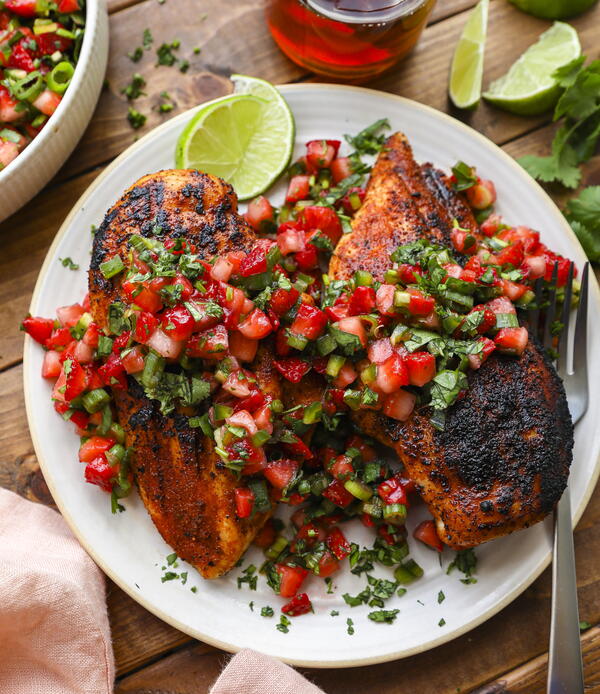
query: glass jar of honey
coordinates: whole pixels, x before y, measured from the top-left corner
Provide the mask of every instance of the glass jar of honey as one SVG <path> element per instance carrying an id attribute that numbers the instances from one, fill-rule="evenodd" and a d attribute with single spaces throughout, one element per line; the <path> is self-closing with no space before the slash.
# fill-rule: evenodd
<path id="1" fill-rule="evenodd" d="M 371 78 L 389 68 L 406 55 L 415 45 L 435 4 L 435 0 L 268 0 L 266 12 L 268 26 L 280 49 L 295 62 L 308 70 L 334 78 L 358 82 Z"/>

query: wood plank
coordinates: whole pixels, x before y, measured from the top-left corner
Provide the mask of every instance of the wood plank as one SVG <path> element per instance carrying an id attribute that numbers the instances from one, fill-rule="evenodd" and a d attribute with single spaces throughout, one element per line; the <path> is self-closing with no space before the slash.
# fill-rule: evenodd
<path id="1" fill-rule="evenodd" d="M 548 656 L 544 654 L 496 680 L 473 691 L 472 694 L 544 694 L 546 690 L 546 683 Z M 584 664 L 584 679 L 587 692 L 596 692 L 600 690 L 600 628 L 595 628 L 585 632 L 581 639 Z"/>
<path id="2" fill-rule="evenodd" d="M 279 51 L 268 32 L 264 18 L 263 2 L 259 0 L 238 0 L 227 5 L 227 11 L 219 11 L 213 0 L 169 0 L 161 5 L 155 0 L 146 0 L 110 15 L 110 50 L 107 74 L 108 87 L 103 90 L 91 123 L 73 154 L 59 174 L 59 178 L 69 177 L 109 160 L 121 152 L 135 140 L 169 118 L 204 101 L 225 95 L 232 90 L 227 75 L 237 72 L 259 76 L 276 83 L 292 81 L 306 74 Z M 132 102 L 133 107 L 148 117 L 144 128 L 133 130 L 126 118 L 130 103 L 121 92 L 137 71 L 147 80 L 146 95 Z M 181 40 L 181 47 L 175 52 L 178 58 L 190 60 L 189 70 L 184 74 L 176 67 L 156 66 L 156 49 L 163 43 L 169 43 L 176 39 Z M 133 63 L 126 55 L 142 42 L 142 34 L 146 27 L 151 31 L 154 41 L 153 46 L 138 63 Z M 177 107 L 167 115 L 157 112 L 160 93 L 165 91 L 170 94 Z M 202 49 L 199 55 L 192 53 L 195 47 Z"/>
<path id="3" fill-rule="evenodd" d="M 427 28 L 415 50 L 399 67 L 369 85 L 374 88 L 392 92 L 421 102 L 459 118 L 497 143 L 502 144 L 529 132 L 542 123 L 549 121 L 549 117 L 526 118 L 505 113 L 482 102 L 475 112 L 458 112 L 449 102 L 447 91 L 448 74 L 454 49 L 468 14 L 464 12 Z M 489 14 L 488 35 L 485 51 L 484 88 L 492 80 L 504 74 L 513 61 L 548 27 L 548 22 L 534 18 L 521 12 L 505 0 L 491 0 Z M 600 45 L 597 40 L 597 27 L 600 20 L 600 5 L 596 5 L 593 9 L 571 21 L 579 33 L 583 52 L 591 58 L 597 58 L 600 54 Z"/>
<path id="4" fill-rule="evenodd" d="M 476 4 L 477 0 L 438 0 L 433 10 L 428 23 L 430 25 L 471 8 Z"/>
<path id="5" fill-rule="evenodd" d="M 472 632 L 445 646 L 406 660 L 355 670 L 352 674 L 352 681 L 365 692 L 385 691 L 385 681 L 394 681 L 399 673 L 419 691 L 454 692 L 458 685 L 464 690 L 495 678 L 544 652 L 547 638 L 550 594 L 550 573 L 546 572 L 539 580 L 503 612 Z M 30 499 L 48 503 L 49 497 L 35 459 L 26 422 L 21 385 L 22 369 L 19 365 L 0 374 L 0 484 Z M 115 587 L 111 587 L 109 602 L 119 672 L 127 672 L 152 659 L 157 655 L 187 642 L 188 638 L 160 622 Z M 597 570 L 597 558 L 600 554 L 600 487 L 594 495 L 576 531 L 577 564 L 581 618 L 595 624 L 600 621 L 600 575 Z M 223 654 L 200 644 L 176 653 L 164 662 L 162 672 L 167 679 L 163 682 L 155 670 L 151 671 L 157 689 L 168 690 L 171 674 L 178 671 L 184 683 L 188 674 L 197 689 L 177 689 L 181 694 L 198 691 L 197 672 L 197 658 L 188 655 L 202 653 L 207 676 L 217 672 Z M 343 691 L 348 681 L 339 671 L 310 671 L 309 675 L 331 694 Z M 139 673 L 125 679 L 121 687 L 141 687 L 146 680 L 135 680 Z M 465 661 L 464 654 L 471 651 L 472 657 Z M 503 654 L 501 662 L 498 657 L 499 649 Z M 123 688 L 117 691 L 138 691 Z"/>

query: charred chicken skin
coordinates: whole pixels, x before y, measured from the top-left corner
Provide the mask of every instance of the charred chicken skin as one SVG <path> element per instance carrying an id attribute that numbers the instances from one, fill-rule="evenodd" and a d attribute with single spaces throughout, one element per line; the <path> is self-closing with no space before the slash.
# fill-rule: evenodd
<path id="1" fill-rule="evenodd" d="M 433 428 L 427 409 L 416 411 L 406 423 L 393 420 L 375 411 L 357 413 L 356 422 L 365 433 L 395 450 L 435 519 L 438 536 L 453 549 L 466 549 L 536 523 L 552 510 L 565 488 L 572 456 L 573 429 L 562 384 L 539 345 L 532 338 L 520 359 L 494 354 L 478 370 L 470 372 L 468 393 L 448 410 L 444 431 Z M 352 232 L 340 240 L 330 264 L 331 278 L 348 280 L 356 270 L 365 270 L 381 281 L 391 253 L 400 245 L 423 239 L 447 245 L 454 217 L 462 227 L 477 233 L 477 225 L 465 201 L 450 187 L 445 176 L 429 165 L 417 166 L 406 138 L 398 133 L 389 138 L 371 174 L 366 197 L 352 224 Z"/>
<path id="2" fill-rule="evenodd" d="M 257 512 L 250 518 L 239 518 L 235 511 L 234 490 L 240 483 L 232 471 L 224 467 L 214 450 L 214 441 L 188 425 L 187 412 L 180 408 L 171 416 L 163 416 L 156 401 L 146 398 L 141 387 L 130 377 L 128 390 L 113 389 L 119 422 L 126 432 L 126 444 L 135 448 L 134 473 L 141 497 L 154 523 L 164 539 L 180 557 L 191 564 L 206 578 L 220 577 L 234 566 L 270 514 Z M 125 259 L 130 251 L 127 242 L 132 234 L 153 235 L 162 241 L 184 237 L 188 243 L 195 244 L 199 254 L 209 259 L 217 254 L 233 250 L 250 250 L 255 240 L 254 232 L 237 212 L 237 200 L 232 188 L 218 178 L 189 170 L 168 170 L 142 177 L 126 191 L 107 213 L 95 236 L 89 276 L 89 295 L 94 319 L 102 328 L 106 325 L 110 303 L 119 299 L 121 290 L 118 278 L 107 280 L 99 270 L 101 262 L 117 253 Z M 262 390 L 279 397 L 278 382 L 262 350 L 253 367 Z"/>

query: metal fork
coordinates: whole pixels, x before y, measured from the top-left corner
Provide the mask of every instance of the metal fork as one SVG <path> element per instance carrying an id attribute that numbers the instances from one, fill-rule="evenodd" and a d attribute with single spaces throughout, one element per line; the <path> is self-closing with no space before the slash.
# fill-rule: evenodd
<path id="1" fill-rule="evenodd" d="M 584 694 L 583 670 L 580 637 L 572 521 L 569 489 L 567 485 L 554 513 L 553 577 L 547 694 Z M 588 405 L 587 338 L 588 290 L 589 262 L 585 265 L 581 280 L 580 298 L 576 316 L 572 351 L 573 355 L 572 370 L 568 369 L 569 328 L 574 267 L 571 262 L 565 290 L 561 321 L 564 326 L 559 339 L 558 348 L 557 371 L 563 381 L 573 424 L 577 423 L 586 412 Z M 546 310 L 542 341 L 545 349 L 552 347 L 552 329 L 557 309 L 557 264 L 555 264 L 549 289 L 549 304 Z M 542 298 L 542 280 L 536 282 L 536 309 L 531 312 L 530 327 L 533 332 L 539 332 L 540 305 Z"/>

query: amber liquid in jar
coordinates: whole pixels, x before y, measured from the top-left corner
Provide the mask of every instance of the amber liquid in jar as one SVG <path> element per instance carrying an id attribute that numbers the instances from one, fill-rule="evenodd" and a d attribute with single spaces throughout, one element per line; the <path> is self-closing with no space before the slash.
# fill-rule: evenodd
<path id="1" fill-rule="evenodd" d="M 407 54 L 415 46 L 436 0 L 269 0 L 266 11 L 269 29 L 281 50 L 296 63 L 309 70 L 335 78 L 353 81 L 363 81 L 386 70 Z"/>

